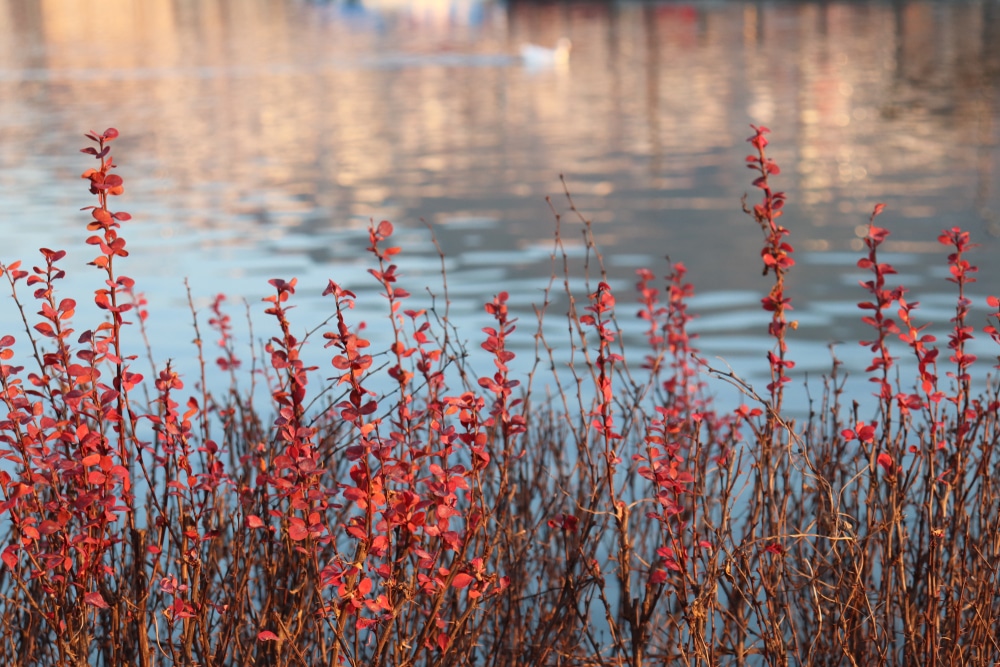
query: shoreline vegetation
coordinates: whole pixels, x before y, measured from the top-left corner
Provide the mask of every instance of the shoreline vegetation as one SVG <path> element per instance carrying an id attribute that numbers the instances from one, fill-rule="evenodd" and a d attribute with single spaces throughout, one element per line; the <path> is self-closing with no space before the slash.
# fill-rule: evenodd
<path id="1" fill-rule="evenodd" d="M 62 294 L 64 250 L 41 249 L 40 264 L 0 264 L 24 329 L 0 333 L 0 388 L 6 409 L 0 425 L 0 660 L 5 665 L 535 666 L 746 665 L 993 665 L 1000 661 L 1000 392 L 965 346 L 975 336 L 1000 341 L 1000 299 L 990 295 L 988 321 L 973 321 L 968 286 L 975 281 L 969 234 L 955 227 L 939 235 L 956 302 L 947 341 L 926 334 L 919 308 L 878 253 L 889 232 L 875 223 L 884 206 L 874 206 L 858 267 L 871 275 L 859 288 L 859 315 L 869 327 L 871 396 L 848 403 L 836 358 L 805 420 L 785 418 L 784 403 L 795 364 L 785 343 L 796 327 L 785 288 L 796 264 L 789 230 L 779 223 L 786 195 L 773 188 L 781 170 L 767 155 L 769 129 L 754 126 L 748 162 L 756 194 L 743 208 L 764 233 L 760 256 L 771 286 L 760 305 L 770 315 L 769 384 L 759 389 L 699 358 L 687 303 L 694 291 L 682 263 L 637 272 L 638 316 L 648 325 L 643 348 L 624 345 L 617 318 L 634 316 L 636 296 L 612 293 L 587 221 L 567 199 L 587 232 L 586 293 L 574 294 L 556 212 L 553 271 L 533 328 L 511 317 L 503 290 L 485 305 L 483 332 L 456 332 L 448 317 L 447 277 L 442 267 L 443 298 L 425 310 L 412 307 L 388 220 L 369 228 L 370 275 L 382 293 L 391 345 L 373 351 L 352 311 L 358 296 L 331 280 L 325 288 L 331 318 L 308 332 L 290 318 L 298 281 L 273 278 L 263 321 L 251 323 L 262 341 L 236 341 L 223 294 L 214 299 L 205 326 L 195 312 L 197 377 L 183 377 L 132 341 L 144 339 L 149 306 L 127 273 L 126 213 L 112 209 L 125 187 L 109 151 L 118 131 L 90 132 L 86 245 L 95 255 L 89 277 L 101 319 L 78 323 L 76 301 Z M 529 373 L 515 374 L 508 340 L 533 335 L 537 357 Z M 721 406 L 706 387 L 710 377 L 735 384 L 743 401 Z M 493 360 L 490 374 L 474 374 L 465 339 Z M 321 368 L 302 361 L 304 345 L 326 347 L 329 361 Z M 566 339 L 543 333 L 542 322 L 566 317 Z M 551 313 L 554 296 L 567 299 L 568 313 Z M 570 364 L 555 361 L 568 348 Z"/>

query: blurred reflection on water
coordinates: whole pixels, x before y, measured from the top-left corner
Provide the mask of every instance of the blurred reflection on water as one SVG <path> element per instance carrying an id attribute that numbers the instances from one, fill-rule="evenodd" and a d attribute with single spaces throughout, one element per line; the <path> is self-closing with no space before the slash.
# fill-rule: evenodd
<path id="1" fill-rule="evenodd" d="M 763 2 L 504 4 L 468 1 L 311 2 L 291 0 L 109 0 L 95 13 L 89 4 L 51 0 L 0 0 L 0 199 L 4 262 L 32 255 L 38 246 L 68 247 L 81 265 L 82 214 L 73 213 L 89 201 L 78 175 L 89 164 L 77 153 L 84 131 L 114 125 L 125 135 L 116 149 L 128 190 L 120 206 L 137 217 L 125 232 L 133 254 L 125 272 L 137 279 L 152 303 L 155 342 L 161 356 L 188 356 L 182 345 L 191 338 L 182 281 L 187 275 L 198 298 L 222 291 L 258 304 L 270 277 L 300 277 L 302 326 L 318 322 L 329 305 L 317 296 L 330 277 L 362 292 L 371 280 L 360 267 L 369 219 L 392 219 L 404 240 L 403 269 L 421 285 L 438 285 L 438 261 L 420 219 L 433 223 L 446 252 L 456 320 L 470 338 L 482 327 L 480 302 L 505 288 L 526 308 L 546 284 L 553 226 L 545 195 L 565 210 L 558 175 L 564 173 L 578 205 L 591 219 L 619 293 L 623 319 L 629 319 L 634 269 L 645 264 L 662 270 L 664 255 L 686 262 L 697 289 L 703 350 L 724 356 L 751 372 L 760 369 L 767 344 L 758 300 L 768 284 L 760 274 L 759 230 L 739 209 L 750 179 L 743 165 L 750 122 L 770 125 L 789 205 L 785 218 L 800 260 L 793 278 L 801 367 L 825 369 L 827 341 L 857 339 L 864 331 L 857 323 L 859 234 L 875 201 L 887 201 L 891 259 L 929 317 L 947 325 L 951 291 L 937 232 L 957 224 L 974 232 L 982 273 L 974 296 L 1000 292 L 997 99 L 1000 76 L 1000 5 L 996 2 Z M 552 46 L 564 35 L 574 43 L 568 67 L 526 66 L 518 57 L 520 43 Z M 866 361 L 865 351 L 851 344 L 840 351 L 855 368 Z M 0 320 L 8 330 L 16 314 L 4 305 Z M 567 236 L 576 244 L 579 228 L 567 217 Z"/>

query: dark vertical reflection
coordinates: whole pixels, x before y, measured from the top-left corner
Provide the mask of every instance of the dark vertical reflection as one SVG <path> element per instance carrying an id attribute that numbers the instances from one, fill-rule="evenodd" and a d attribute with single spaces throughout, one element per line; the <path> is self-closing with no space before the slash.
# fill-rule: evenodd
<path id="1" fill-rule="evenodd" d="M 821 0 L 818 4 L 818 10 L 816 13 L 816 27 L 817 35 L 822 38 L 824 43 L 829 35 L 829 16 L 831 9 L 830 3 L 825 0 Z"/>
<path id="2" fill-rule="evenodd" d="M 765 38 L 765 27 L 764 23 L 765 11 L 765 3 L 761 0 L 757 0 L 754 4 L 755 11 L 754 14 L 755 22 L 754 26 L 755 30 L 755 39 L 758 44 L 763 43 Z"/>
<path id="3" fill-rule="evenodd" d="M 993 237 L 1000 237 L 1000 204 L 996 181 L 997 176 L 998 144 L 996 116 L 998 100 L 997 84 L 1000 80 L 1000 2 L 992 1 L 983 2 L 980 19 L 980 51 L 979 56 L 982 81 L 978 119 L 979 134 L 980 138 L 977 163 L 979 178 L 977 189 L 977 204 L 985 231 Z"/>
<path id="4" fill-rule="evenodd" d="M 660 87 L 661 74 L 660 61 L 660 41 L 659 26 L 654 5 L 644 4 L 642 9 L 644 38 L 643 51 L 645 70 L 645 97 L 646 121 L 649 134 L 650 156 L 650 174 L 655 178 L 661 174 L 664 149 L 661 139 L 661 130 L 659 102 L 661 96 Z"/>
<path id="5" fill-rule="evenodd" d="M 893 9 L 894 29 L 893 35 L 895 46 L 895 52 L 892 64 L 893 79 L 898 85 L 904 75 L 903 72 L 903 65 L 905 58 L 906 31 L 905 12 L 907 4 L 907 0 L 893 0 L 892 5 Z"/>

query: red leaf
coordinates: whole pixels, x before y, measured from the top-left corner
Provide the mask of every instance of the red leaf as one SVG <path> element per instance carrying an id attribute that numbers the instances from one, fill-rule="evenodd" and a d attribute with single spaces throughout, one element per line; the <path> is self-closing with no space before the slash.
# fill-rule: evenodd
<path id="1" fill-rule="evenodd" d="M 288 530 L 289 537 L 294 541 L 300 541 L 306 539 L 308 536 L 308 531 L 301 519 L 293 519 L 293 523 Z"/>
<path id="2" fill-rule="evenodd" d="M 271 631 L 261 631 L 257 636 L 258 641 L 278 641 L 279 637 Z"/>
<path id="3" fill-rule="evenodd" d="M 254 529 L 263 527 L 264 523 L 260 517 L 256 515 L 249 515 L 247 518 L 247 524 L 250 528 L 254 528 Z"/>
<path id="4" fill-rule="evenodd" d="M 12 545 L 6 548 L 0 556 L 0 559 L 12 570 L 16 568 L 18 564 L 18 558 L 16 554 L 16 548 Z"/>
<path id="5" fill-rule="evenodd" d="M 39 531 L 44 535 L 50 535 L 60 530 L 62 526 L 58 522 L 51 520 L 47 519 L 42 521 L 39 525 Z"/>
<path id="6" fill-rule="evenodd" d="M 86 594 L 84 597 L 84 601 L 88 604 L 103 609 L 107 609 L 110 607 L 99 592 L 92 592 Z"/>
<path id="7" fill-rule="evenodd" d="M 54 337 L 56 335 L 52 326 L 45 322 L 40 322 L 33 327 L 43 335 L 47 337 Z"/>
<path id="8" fill-rule="evenodd" d="M 459 573 L 453 578 L 452 585 L 456 588 L 464 588 L 471 584 L 475 580 L 471 575 L 464 573 Z"/>

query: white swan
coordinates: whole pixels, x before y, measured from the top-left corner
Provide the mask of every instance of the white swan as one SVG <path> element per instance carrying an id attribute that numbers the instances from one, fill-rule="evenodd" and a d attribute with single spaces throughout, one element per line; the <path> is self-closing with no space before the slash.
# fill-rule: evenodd
<path id="1" fill-rule="evenodd" d="M 520 55 L 522 63 L 529 67 L 564 66 L 568 64 L 572 44 L 568 38 L 564 37 L 559 39 L 554 49 L 531 44 L 521 44 L 520 49 Z"/>

